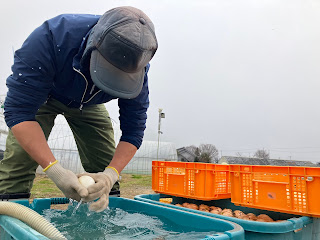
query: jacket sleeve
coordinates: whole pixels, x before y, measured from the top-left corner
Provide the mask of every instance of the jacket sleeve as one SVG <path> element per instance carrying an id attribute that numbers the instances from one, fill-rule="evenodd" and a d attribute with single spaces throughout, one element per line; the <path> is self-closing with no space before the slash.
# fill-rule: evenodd
<path id="1" fill-rule="evenodd" d="M 45 102 L 52 87 L 55 72 L 53 40 L 49 30 L 47 22 L 44 22 L 41 26 L 34 30 L 31 34 L 25 41 L 20 49 L 15 52 L 14 59 L 14 63 L 12 67 L 12 74 L 8 77 L 6 82 L 8 89 L 8 91 L 4 106 L 4 110 L 5 120 L 9 128 L 10 128 L 19 123 L 26 121 L 35 121 L 35 116 L 41 105 Z"/>
<path id="2" fill-rule="evenodd" d="M 120 126 L 122 133 L 122 137 L 121 135 L 120 141 L 128 142 L 134 145 L 138 148 L 141 146 L 145 128 L 146 128 L 147 110 L 149 106 L 149 99 L 148 78 L 147 74 L 150 66 L 149 63 L 146 68 L 146 72 L 145 74 L 143 87 L 140 94 L 136 98 L 132 99 L 119 99 L 118 102 L 120 114 L 119 118 L 120 120 Z"/>

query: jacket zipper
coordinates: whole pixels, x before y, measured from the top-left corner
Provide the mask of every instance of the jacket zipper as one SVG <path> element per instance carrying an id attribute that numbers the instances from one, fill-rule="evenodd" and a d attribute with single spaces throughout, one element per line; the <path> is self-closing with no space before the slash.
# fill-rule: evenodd
<path id="1" fill-rule="evenodd" d="M 101 90 L 98 91 L 88 100 L 82 103 L 87 103 L 93 99 L 100 91 L 101 93 Z"/>
<path id="2" fill-rule="evenodd" d="M 93 92 L 95 87 L 95 85 L 93 85 L 90 91 L 90 96 Z"/>
<path id="3" fill-rule="evenodd" d="M 80 106 L 79 108 L 81 112 L 84 104 L 89 102 L 90 101 L 100 92 L 102 91 L 100 90 L 98 91 L 88 100 L 84 102 L 83 102 L 85 95 L 86 92 L 88 87 L 88 82 L 86 78 L 82 72 L 73 67 L 73 70 L 80 74 L 84 79 L 86 83 L 85 91 L 84 91 L 81 101 Z M 91 95 L 94 89 L 94 84 L 90 92 Z"/>

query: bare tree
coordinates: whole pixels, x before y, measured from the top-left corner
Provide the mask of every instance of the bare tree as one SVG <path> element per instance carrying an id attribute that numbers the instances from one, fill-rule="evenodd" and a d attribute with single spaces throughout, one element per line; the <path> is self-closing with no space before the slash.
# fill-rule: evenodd
<path id="1" fill-rule="evenodd" d="M 198 146 L 197 148 L 195 145 L 192 145 L 185 147 L 187 150 L 195 154 L 197 150 Z"/>
<path id="2" fill-rule="evenodd" d="M 201 154 L 205 154 L 203 156 L 204 159 L 208 159 L 208 162 L 215 162 L 219 160 L 219 152 L 215 145 L 209 144 L 202 144 L 199 146 L 200 152 Z"/>
<path id="3" fill-rule="evenodd" d="M 195 156 L 196 156 L 194 161 L 197 162 L 203 162 L 207 163 L 216 162 L 219 160 L 219 153 L 217 149 L 214 145 L 210 144 L 202 144 L 198 147 L 197 147 L 193 145 L 186 147 L 188 150 L 195 154 Z"/>
<path id="4" fill-rule="evenodd" d="M 264 149 L 260 149 L 256 151 L 254 155 L 254 157 L 259 158 L 266 159 L 270 159 L 270 156 L 269 151 L 268 151 Z"/>
<path id="5" fill-rule="evenodd" d="M 198 162 L 199 157 L 200 155 L 199 148 L 194 145 L 190 145 L 190 146 L 185 147 L 186 149 L 195 155 L 194 162 Z"/>
<path id="6" fill-rule="evenodd" d="M 238 152 L 236 154 L 237 157 L 243 157 L 242 153 Z"/>

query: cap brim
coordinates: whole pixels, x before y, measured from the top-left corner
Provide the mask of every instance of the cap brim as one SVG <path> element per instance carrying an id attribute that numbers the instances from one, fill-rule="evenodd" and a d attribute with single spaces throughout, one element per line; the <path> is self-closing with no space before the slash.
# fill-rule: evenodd
<path id="1" fill-rule="evenodd" d="M 90 74 L 93 81 L 96 86 L 103 91 L 113 96 L 121 98 L 129 99 L 137 97 L 140 93 L 143 85 L 145 72 L 145 68 L 138 72 L 134 73 L 129 73 L 122 71 L 111 64 L 96 50 L 91 53 L 90 66 Z"/>

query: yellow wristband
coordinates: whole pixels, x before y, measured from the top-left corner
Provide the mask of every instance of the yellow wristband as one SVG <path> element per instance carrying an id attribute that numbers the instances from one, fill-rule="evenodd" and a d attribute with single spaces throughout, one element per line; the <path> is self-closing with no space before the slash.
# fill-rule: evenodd
<path id="1" fill-rule="evenodd" d="M 44 169 L 43 168 L 43 172 L 47 171 L 50 167 L 59 162 L 58 161 L 57 159 L 56 161 L 55 161 L 51 163 Z"/>
<path id="2" fill-rule="evenodd" d="M 119 172 L 117 171 L 118 170 L 113 167 L 107 166 L 109 167 L 105 167 L 108 168 L 113 169 L 117 174 L 119 179 Z"/>

